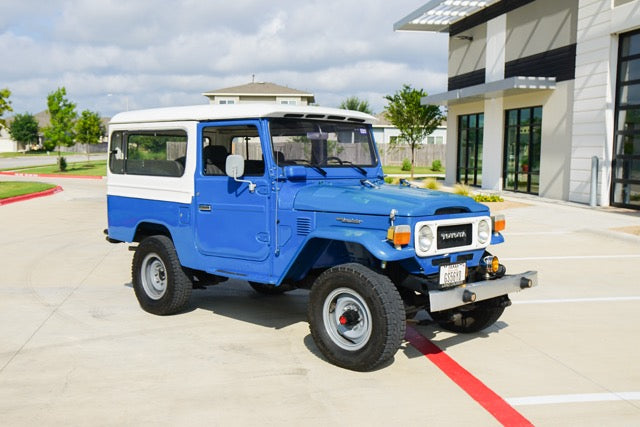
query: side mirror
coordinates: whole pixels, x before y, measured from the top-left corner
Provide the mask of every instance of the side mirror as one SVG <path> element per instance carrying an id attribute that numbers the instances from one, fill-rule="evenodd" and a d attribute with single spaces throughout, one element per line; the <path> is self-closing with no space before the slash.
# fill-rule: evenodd
<path id="1" fill-rule="evenodd" d="M 225 168 L 226 172 L 228 176 L 235 179 L 244 176 L 244 160 L 243 156 L 239 155 L 228 155 L 226 159 Z"/>
<path id="2" fill-rule="evenodd" d="M 244 160 L 243 156 L 239 155 L 229 155 L 226 159 L 225 167 L 227 175 L 231 178 L 233 178 L 235 182 L 248 183 L 249 190 L 252 194 L 255 190 L 256 184 L 249 180 L 237 179 L 244 175 Z"/>

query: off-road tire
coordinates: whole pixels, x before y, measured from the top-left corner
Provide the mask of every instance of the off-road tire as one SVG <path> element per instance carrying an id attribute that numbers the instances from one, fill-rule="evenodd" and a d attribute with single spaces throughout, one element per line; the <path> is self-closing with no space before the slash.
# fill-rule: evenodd
<path id="1" fill-rule="evenodd" d="M 341 265 L 328 269 L 317 278 L 311 289 L 308 310 L 308 318 L 310 325 L 310 331 L 315 343 L 324 356 L 332 363 L 338 366 L 355 371 L 369 371 L 377 368 L 392 358 L 400 346 L 405 334 L 406 322 L 404 305 L 395 286 L 388 277 L 377 273 L 359 264 L 352 263 Z M 348 311 L 356 313 L 359 320 L 353 327 L 339 324 L 340 314 Z"/>
<path id="2" fill-rule="evenodd" d="M 132 279 L 134 291 L 140 305 L 147 312 L 158 315 L 168 315 L 176 313 L 184 309 L 191 295 L 193 284 L 181 266 L 178 257 L 171 239 L 163 235 L 155 235 L 144 239 L 137 248 L 134 254 L 132 264 Z"/>

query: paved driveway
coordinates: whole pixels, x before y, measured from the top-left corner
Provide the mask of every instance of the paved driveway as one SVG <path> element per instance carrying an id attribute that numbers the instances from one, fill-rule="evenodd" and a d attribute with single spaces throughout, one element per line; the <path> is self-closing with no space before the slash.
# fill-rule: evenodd
<path id="1" fill-rule="evenodd" d="M 102 233 L 105 223 L 105 181 L 59 180 L 65 191 L 56 195 L 0 207 L 0 419 L 3 425 L 393 425 L 500 425 L 496 418 L 504 408 L 488 409 L 466 393 L 475 379 L 534 425 L 640 425 L 640 286 L 640 238 L 610 230 L 614 228 L 640 226 L 639 213 L 602 211 L 562 204 L 523 200 L 507 209 L 507 243 L 494 249 L 511 271 L 539 270 L 541 286 L 514 296 L 514 303 L 495 326 L 481 333 L 463 336 L 447 333 L 432 325 L 410 324 L 413 329 L 443 350 L 448 363 L 437 364 L 406 342 L 391 364 L 372 373 L 356 373 L 336 368 L 323 360 L 310 337 L 305 317 L 308 292 L 299 290 L 279 297 L 258 296 L 245 282 L 231 282 L 194 293 L 189 311 L 178 315 L 158 318 L 139 309 L 129 281 L 131 254 L 125 245 L 107 244 Z M 450 377 L 451 373 L 465 374 L 456 384 Z"/>

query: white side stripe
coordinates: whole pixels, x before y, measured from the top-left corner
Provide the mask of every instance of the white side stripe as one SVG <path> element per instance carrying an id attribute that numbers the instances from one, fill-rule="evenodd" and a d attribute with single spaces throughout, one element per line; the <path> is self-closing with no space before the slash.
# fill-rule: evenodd
<path id="1" fill-rule="evenodd" d="M 626 297 L 605 297 L 583 298 L 550 299 L 526 300 L 516 301 L 512 301 L 513 304 L 517 304 L 521 305 L 526 304 L 552 304 L 569 303 L 592 302 L 617 302 L 636 301 L 640 301 L 640 296 L 630 296 Z"/>
<path id="2" fill-rule="evenodd" d="M 510 405 L 515 406 L 544 405 L 551 404 L 576 403 L 598 402 L 617 401 L 633 401 L 640 400 L 640 392 L 622 392 L 618 393 L 602 393 L 580 394 L 555 395 L 509 398 L 505 399 Z"/>

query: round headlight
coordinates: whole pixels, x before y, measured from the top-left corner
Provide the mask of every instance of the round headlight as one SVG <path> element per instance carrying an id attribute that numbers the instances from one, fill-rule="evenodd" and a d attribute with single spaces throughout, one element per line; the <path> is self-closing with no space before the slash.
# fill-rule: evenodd
<path id="1" fill-rule="evenodd" d="M 418 233 L 417 240 L 418 238 L 418 245 L 419 249 L 423 252 L 428 252 L 433 244 L 434 238 L 433 232 L 429 226 L 426 225 L 421 227 Z"/>
<path id="2" fill-rule="evenodd" d="M 488 242 L 490 238 L 491 234 L 491 226 L 488 221 L 484 220 L 483 220 L 479 222 L 478 227 L 478 240 L 480 244 L 484 244 Z"/>

